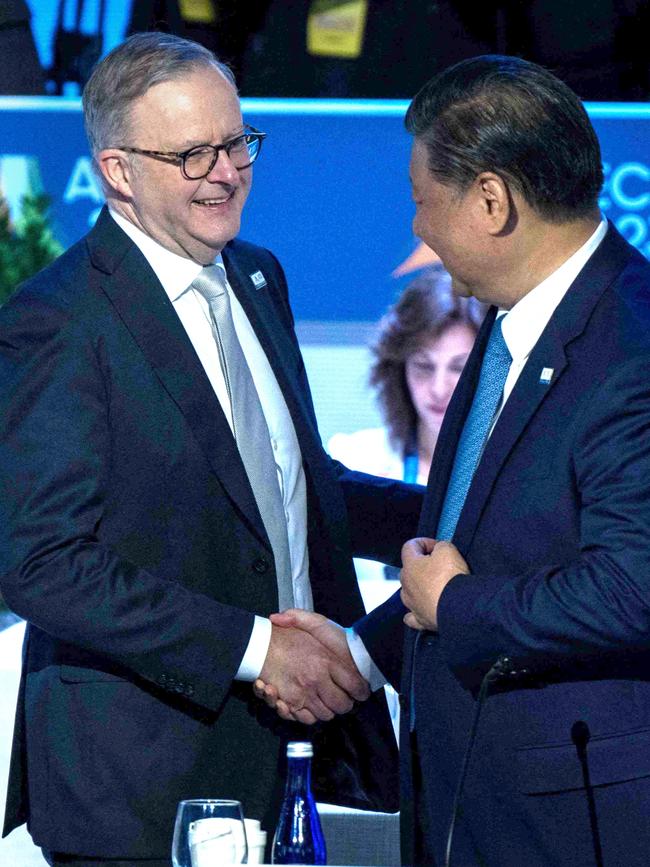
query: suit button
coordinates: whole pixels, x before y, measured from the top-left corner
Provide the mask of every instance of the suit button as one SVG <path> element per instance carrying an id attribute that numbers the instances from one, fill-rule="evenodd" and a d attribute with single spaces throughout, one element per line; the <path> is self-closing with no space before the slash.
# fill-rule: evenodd
<path id="1" fill-rule="evenodd" d="M 174 690 L 176 686 L 176 682 L 175 678 L 171 677 L 167 677 L 167 685 L 169 689 Z"/>
<path id="2" fill-rule="evenodd" d="M 254 560 L 252 566 L 254 570 L 259 574 L 262 574 L 268 571 L 270 567 L 270 563 L 268 559 L 264 557 L 259 557 Z"/>
<path id="3" fill-rule="evenodd" d="M 163 687 L 167 685 L 167 675 L 163 673 L 163 674 L 160 675 L 158 679 L 158 683 Z"/>
<path id="4" fill-rule="evenodd" d="M 186 689 L 186 693 L 188 696 L 192 696 L 194 693 L 194 688 L 192 684 L 188 685 Z"/>
<path id="5" fill-rule="evenodd" d="M 184 682 L 180 681 L 178 681 L 175 687 L 175 691 L 179 693 L 183 693 L 185 690 L 185 686 Z"/>

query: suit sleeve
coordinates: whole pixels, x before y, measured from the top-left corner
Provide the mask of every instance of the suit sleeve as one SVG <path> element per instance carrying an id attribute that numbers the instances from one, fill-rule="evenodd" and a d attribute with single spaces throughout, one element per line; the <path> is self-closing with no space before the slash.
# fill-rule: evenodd
<path id="1" fill-rule="evenodd" d="M 588 400 L 576 430 L 573 457 L 579 550 L 573 562 L 535 565 L 526 574 L 496 575 L 485 573 L 456 576 L 443 591 L 438 610 L 441 645 L 452 670 L 462 679 L 474 685 L 500 654 L 510 655 L 517 664 L 543 673 L 579 664 L 615 664 L 627 654 L 650 650 L 650 394 L 648 357 L 641 355 L 617 368 Z"/>
<path id="2" fill-rule="evenodd" d="M 404 627 L 403 620 L 407 610 L 401 601 L 399 590 L 394 595 L 354 624 L 353 628 L 362 641 L 373 662 L 392 686 L 399 691 L 402 675 L 403 661 Z"/>
<path id="3" fill-rule="evenodd" d="M 245 650 L 253 625 L 253 614 L 222 604 L 181 585 L 173 576 L 156 576 L 119 556 L 101 541 L 101 527 L 106 518 L 106 491 L 111 473 L 111 374 L 100 352 L 101 338 L 92 340 L 82 324 L 63 307 L 23 290 L 0 311 L 0 497 L 0 571 L 2 592 L 12 610 L 51 636 L 101 658 L 165 689 L 167 683 L 200 705 L 216 711 L 224 699 Z"/>
<path id="4" fill-rule="evenodd" d="M 353 556 L 374 560 L 401 567 L 401 548 L 406 541 L 417 536 L 418 525 L 425 491 L 424 487 L 353 471 L 338 462 L 333 462 L 342 488 L 347 508 Z"/>

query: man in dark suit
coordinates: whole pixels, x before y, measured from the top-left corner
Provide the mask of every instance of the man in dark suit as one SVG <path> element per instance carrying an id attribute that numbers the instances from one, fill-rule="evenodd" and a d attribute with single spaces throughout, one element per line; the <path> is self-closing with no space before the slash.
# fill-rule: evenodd
<path id="1" fill-rule="evenodd" d="M 450 404 L 438 442 L 417 538 L 403 547 L 402 593 L 354 625 L 373 661 L 393 684 L 400 679 L 395 649 L 402 644 L 401 620 L 407 623 L 401 679 L 403 857 L 406 864 L 505 867 L 583 867 L 648 864 L 650 792 L 650 264 L 598 214 L 602 169 L 597 137 L 578 98 L 548 71 L 516 58 L 486 56 L 463 62 L 433 78 L 414 98 L 405 121 L 414 138 L 411 168 L 416 233 L 440 255 L 458 291 L 493 305 Z M 296 613 L 276 620 L 310 629 L 333 648 L 340 635 L 318 616 Z M 455 796 L 478 711 L 480 715 L 461 796 Z M 279 706 L 290 716 L 290 701 Z"/>
<path id="2" fill-rule="evenodd" d="M 4 833 L 24 821 L 52 864 L 168 864 L 175 809 L 180 798 L 234 797 L 271 832 L 282 787 L 280 759 L 285 742 L 308 732 L 283 723 L 254 697 L 250 683 L 258 675 L 281 684 L 304 721 L 330 717 L 367 697 L 367 686 L 346 654 L 330 653 L 302 631 L 273 628 L 267 615 L 292 602 L 350 623 L 363 613 L 350 558 L 350 544 L 374 547 L 379 558 L 399 558 L 399 544 L 384 533 L 389 512 L 402 511 L 404 538 L 415 530 L 419 491 L 343 472 L 322 451 L 280 265 L 269 251 L 235 240 L 263 135 L 243 124 L 232 76 L 206 48 L 178 38 L 154 33 L 133 37 L 110 53 L 96 69 L 84 92 L 84 113 L 90 142 L 109 205 L 88 235 L 18 292 L 0 311 L 0 513 L 1 589 L 9 605 L 28 621 Z M 370 701 L 315 734 L 316 754 L 336 778 L 316 769 L 328 796 L 368 807 L 382 800 L 373 787 L 396 758 L 387 709 Z M 369 732 L 360 757 L 353 753 L 357 729 Z"/>

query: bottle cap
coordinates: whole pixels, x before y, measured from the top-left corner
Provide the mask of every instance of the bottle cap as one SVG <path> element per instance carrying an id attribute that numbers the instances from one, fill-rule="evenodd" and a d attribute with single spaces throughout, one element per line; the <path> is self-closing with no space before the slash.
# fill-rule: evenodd
<path id="1" fill-rule="evenodd" d="M 309 758 L 313 757 L 313 746 L 311 742 L 292 741 L 287 744 L 287 758 Z"/>

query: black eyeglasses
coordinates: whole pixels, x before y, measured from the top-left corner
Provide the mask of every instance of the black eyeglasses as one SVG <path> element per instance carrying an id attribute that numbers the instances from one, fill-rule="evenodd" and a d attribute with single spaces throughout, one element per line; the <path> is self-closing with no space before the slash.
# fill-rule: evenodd
<path id="1" fill-rule="evenodd" d="M 262 142 L 266 134 L 246 124 L 244 133 L 237 137 L 220 145 L 199 145 L 182 152 L 167 152 L 143 149 L 127 146 L 118 146 L 117 149 L 127 152 L 139 154 L 174 162 L 181 162 L 181 170 L 185 178 L 191 180 L 197 180 L 206 177 L 213 169 L 218 159 L 220 151 L 224 151 L 236 169 L 241 170 L 250 166 L 258 158 L 261 148 Z"/>

